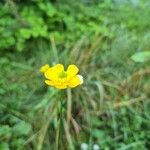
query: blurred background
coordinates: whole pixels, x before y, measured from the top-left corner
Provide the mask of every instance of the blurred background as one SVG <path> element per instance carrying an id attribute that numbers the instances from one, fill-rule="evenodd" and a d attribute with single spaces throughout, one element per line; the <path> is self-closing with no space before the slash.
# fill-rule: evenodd
<path id="1" fill-rule="evenodd" d="M 71 117 L 69 127 L 64 120 L 61 129 L 60 150 L 144 150 L 148 150 L 150 146 L 150 53 L 150 0 L 1 0 L 0 3 L 0 150 L 55 150 L 56 109 L 58 99 L 63 99 L 63 118 L 66 119 L 67 100 L 71 98 L 72 104 Z M 44 84 L 44 77 L 39 73 L 39 68 L 46 63 L 53 65 L 57 63 L 63 63 L 66 67 L 70 64 L 76 64 L 79 68 L 81 73 L 84 77 L 84 84 L 67 92 L 67 90 L 57 90 Z"/>

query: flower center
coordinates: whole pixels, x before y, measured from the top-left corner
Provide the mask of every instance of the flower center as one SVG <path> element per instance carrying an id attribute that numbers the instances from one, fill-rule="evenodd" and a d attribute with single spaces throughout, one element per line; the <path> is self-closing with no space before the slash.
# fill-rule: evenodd
<path id="1" fill-rule="evenodd" d="M 67 73 L 64 71 L 63 71 L 59 74 L 59 78 L 66 78 L 67 77 Z"/>

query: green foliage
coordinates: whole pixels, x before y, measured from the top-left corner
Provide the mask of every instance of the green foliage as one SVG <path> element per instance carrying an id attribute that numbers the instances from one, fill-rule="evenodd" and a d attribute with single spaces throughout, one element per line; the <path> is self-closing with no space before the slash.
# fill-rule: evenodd
<path id="1" fill-rule="evenodd" d="M 11 135 L 11 130 L 9 126 L 7 125 L 3 125 L 2 127 L 1 125 L 0 132 L 0 137 L 5 139 L 9 139 Z"/>
<path id="2" fill-rule="evenodd" d="M 142 51 L 144 52 L 139 52 L 134 54 L 134 55 L 130 58 L 136 62 L 142 62 L 140 63 L 145 62 L 146 62 L 150 60 L 150 51 Z"/>
<path id="3" fill-rule="evenodd" d="M 30 124 L 25 123 L 27 122 L 22 121 L 18 123 L 13 126 L 12 131 L 14 134 L 14 135 L 18 136 L 27 135 L 30 133 L 31 129 L 31 128 Z"/>
<path id="4" fill-rule="evenodd" d="M 9 150 L 9 148 L 8 144 L 3 142 L 4 143 L 0 143 L 0 150 Z"/>
<path id="5" fill-rule="evenodd" d="M 72 5 L 70 10 L 69 5 L 59 4 L 61 5 L 56 7 L 47 1 L 43 2 L 36 2 L 34 6 L 31 2 L 28 7 L 20 7 L 9 1 L 3 9 L 1 16 L 4 16 L 0 23 L 2 26 L 1 35 L 3 40 L 1 42 L 1 48 L 7 49 L 12 48 L 18 51 L 28 50 L 27 44 L 31 44 L 28 41 L 38 42 L 39 38 L 44 39 L 49 41 L 50 36 L 53 36 L 55 38 L 56 42 L 61 44 L 66 42 L 66 44 L 74 42 L 80 38 L 82 34 L 89 36 L 94 33 L 102 33 L 108 34 L 109 32 L 108 28 L 105 27 L 105 24 L 101 23 L 101 22 L 105 21 L 103 17 L 99 17 L 100 11 L 95 6 L 91 7 L 86 7 L 81 3 L 74 7 Z M 75 11 L 81 12 L 73 15 L 74 10 Z M 95 14 L 92 13 L 95 8 Z M 74 32 L 73 36 L 70 34 Z M 12 12 L 9 10 L 14 9 Z M 5 14 L 2 14 L 4 10 Z M 71 16 L 67 13 L 72 14 Z M 83 23 L 84 20 L 84 25 Z"/>

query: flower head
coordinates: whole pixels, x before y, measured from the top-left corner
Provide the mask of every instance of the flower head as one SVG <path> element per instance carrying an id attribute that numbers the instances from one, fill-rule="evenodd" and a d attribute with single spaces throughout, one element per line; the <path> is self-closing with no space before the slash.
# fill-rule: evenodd
<path id="1" fill-rule="evenodd" d="M 47 64 L 43 66 L 42 66 L 40 70 L 40 71 L 45 74 L 44 75 L 46 78 L 45 83 L 50 86 L 53 86 L 59 89 L 64 89 L 70 87 L 68 88 L 73 88 L 83 83 L 83 78 L 82 76 L 77 74 L 79 71 L 79 70 L 76 65 L 69 65 L 66 71 L 64 70 L 64 66 L 62 64 L 58 64 L 52 67 L 48 67 L 50 66 Z"/>

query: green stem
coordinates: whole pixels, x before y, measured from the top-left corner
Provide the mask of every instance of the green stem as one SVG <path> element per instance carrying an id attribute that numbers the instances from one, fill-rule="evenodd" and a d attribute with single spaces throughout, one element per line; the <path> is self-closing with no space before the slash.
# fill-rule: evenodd
<path id="1" fill-rule="evenodd" d="M 72 97 L 71 93 L 71 89 L 68 88 L 67 91 L 67 98 L 68 96 L 67 103 L 67 120 L 68 130 L 70 128 L 70 124 L 71 114 L 71 104 L 72 106 L 71 101 Z"/>
<path id="2" fill-rule="evenodd" d="M 57 105 L 58 103 L 57 108 L 57 122 L 56 135 L 56 143 L 55 150 L 59 150 L 60 136 L 61 120 L 62 120 L 62 101 L 58 101 Z"/>
<path id="3" fill-rule="evenodd" d="M 56 150 L 58 150 L 59 144 L 59 140 L 60 130 L 59 126 L 61 126 L 59 124 L 61 123 L 57 124 L 56 135 Z"/>

